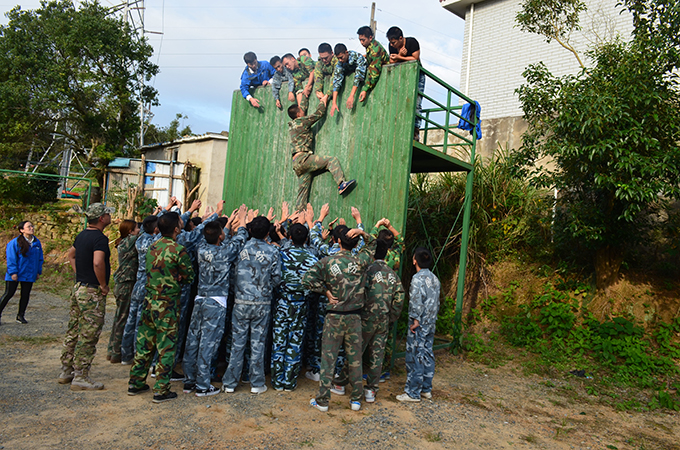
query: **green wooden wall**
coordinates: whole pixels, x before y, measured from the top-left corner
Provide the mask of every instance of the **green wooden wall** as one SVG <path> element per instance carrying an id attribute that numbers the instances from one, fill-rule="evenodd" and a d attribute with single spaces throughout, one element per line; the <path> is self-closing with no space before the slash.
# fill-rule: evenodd
<path id="1" fill-rule="evenodd" d="M 414 63 L 384 66 L 379 82 L 363 104 L 356 100 L 353 111 L 347 110 L 345 103 L 354 76 L 347 77 L 345 87 L 340 93 L 338 101 L 340 113 L 331 118 L 328 113 L 315 126 L 316 135 L 315 154 L 338 157 L 347 178 L 357 180 L 357 187 L 344 198 L 338 195 L 337 188 L 330 173 L 324 172 L 313 178 L 310 200 L 317 216 L 322 203 L 330 202 L 329 220 L 343 216 L 350 227 L 355 226 L 349 210 L 353 206 L 359 207 L 365 225 L 369 228 L 382 217 L 388 217 L 399 231 L 403 231 L 406 216 L 414 121 L 414 107 L 417 89 L 418 66 Z M 233 95 L 224 187 L 225 211 L 229 211 L 243 203 L 264 213 L 273 205 L 278 217 L 282 200 L 286 200 L 294 209 L 298 182 L 292 168 L 287 110 L 287 86 L 282 87 L 283 110 L 277 110 L 271 94 L 271 87 L 257 88 L 253 93 L 262 106 L 259 110 L 252 107 L 236 90 Z M 312 93 L 309 110 L 313 112 L 319 102 Z"/>

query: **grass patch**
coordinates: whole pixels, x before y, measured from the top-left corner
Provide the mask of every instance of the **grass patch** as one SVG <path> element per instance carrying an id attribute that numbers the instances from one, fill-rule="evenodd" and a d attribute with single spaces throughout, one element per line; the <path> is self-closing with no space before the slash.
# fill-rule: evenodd
<path id="1" fill-rule="evenodd" d="M 442 438 L 441 432 L 428 432 L 430 433 L 426 433 L 425 438 L 426 441 L 431 442 L 439 442 L 443 439 Z"/>

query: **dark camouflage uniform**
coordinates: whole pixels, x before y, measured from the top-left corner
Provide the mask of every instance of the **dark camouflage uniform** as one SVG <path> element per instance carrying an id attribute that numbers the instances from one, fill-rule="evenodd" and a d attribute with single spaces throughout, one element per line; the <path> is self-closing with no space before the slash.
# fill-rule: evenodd
<path id="1" fill-rule="evenodd" d="M 365 82 L 362 91 L 370 92 L 374 88 L 381 74 L 382 66 L 389 63 L 389 56 L 385 49 L 377 40 L 373 39 L 366 50 L 367 50 L 366 56 L 367 70 Z"/>
<path id="2" fill-rule="evenodd" d="M 113 276 L 115 283 L 113 291 L 117 306 L 107 351 L 109 357 L 114 358 L 120 358 L 121 354 L 121 343 L 125 326 L 127 321 L 130 305 L 132 290 L 136 281 L 136 275 L 138 268 L 138 257 L 135 245 L 138 236 L 134 235 L 130 235 L 119 243 L 117 248 L 119 265 Z"/>
<path id="3" fill-rule="evenodd" d="M 212 361 L 216 354 L 224 332 L 226 316 L 226 303 L 229 292 L 229 282 L 231 271 L 231 267 L 246 241 L 247 232 L 243 226 L 233 238 L 228 237 L 219 245 L 212 245 L 205 242 L 200 243 L 197 252 L 199 271 L 198 292 L 191 318 L 183 363 L 186 384 L 195 383 L 198 390 L 204 390 L 210 387 Z M 216 297 L 221 298 L 223 304 L 218 301 Z"/>
<path id="4" fill-rule="evenodd" d="M 422 392 L 431 392 L 434 372 L 434 359 L 433 348 L 436 320 L 439 307 L 440 283 L 437 277 L 429 269 L 422 269 L 413 276 L 409 292 L 409 328 L 416 319 L 421 325 L 413 332 L 407 329 L 406 354 L 405 358 L 407 377 L 405 392 L 412 398 L 420 398 Z"/>
<path id="5" fill-rule="evenodd" d="M 289 129 L 291 140 L 291 152 L 293 155 L 300 152 L 293 160 L 293 169 L 298 178 L 299 183 L 296 204 L 296 210 L 301 210 L 306 208 L 309 198 L 313 173 L 320 170 L 328 170 L 332 175 L 337 185 L 345 181 L 345 178 L 340 163 L 336 157 L 326 157 L 315 155 L 312 151 L 313 135 L 312 126 L 326 113 L 326 106 L 321 102 L 313 114 L 293 120 L 289 124 Z"/>
<path id="6" fill-rule="evenodd" d="M 135 284 L 132 291 L 128 318 L 123 333 L 121 348 L 121 357 L 122 361 L 130 361 L 134 358 L 137 330 L 141 316 L 142 308 L 146 292 L 147 273 L 146 270 L 146 257 L 149 247 L 160 238 L 160 234 L 149 234 L 141 231 L 135 243 L 138 257 L 138 266 Z"/>
<path id="7" fill-rule="evenodd" d="M 279 252 L 274 246 L 267 244 L 264 240 L 252 238 L 247 242 L 242 251 L 238 254 L 234 282 L 235 300 L 232 315 L 232 343 L 229 364 L 223 378 L 223 386 L 234 389 L 238 384 L 242 371 L 247 337 L 250 330 L 251 355 L 250 362 L 250 382 L 253 387 L 260 387 L 265 385 L 264 365 L 265 343 L 271 316 L 271 306 L 273 290 L 281 281 L 281 264 Z"/>
<path id="8" fill-rule="evenodd" d="M 372 259 L 372 252 L 376 249 L 373 240 L 363 251 L 356 255 L 343 251 L 323 259 L 314 265 L 304 276 L 303 285 L 312 291 L 322 293 L 328 291 L 339 300 L 335 305 L 328 304 L 323 332 L 320 380 L 320 389 L 316 400 L 319 405 L 327 406 L 330 398 L 330 390 L 339 349 L 344 344 L 349 374 L 349 382 L 352 387 L 350 398 L 353 401 L 359 401 L 362 395 L 361 338 L 361 322 L 359 313 L 365 302 L 365 272 Z"/>
<path id="9" fill-rule="evenodd" d="M 295 84 L 295 95 L 302 94 L 299 106 L 305 111 L 307 111 L 309 104 L 309 98 L 303 94 L 303 91 L 311 74 L 315 71 L 315 65 L 312 59 L 304 55 L 302 55 L 297 59 L 298 69 L 294 71 L 291 71 Z"/>
<path id="10" fill-rule="evenodd" d="M 179 305 L 182 284 L 192 283 L 194 276 L 191 261 L 184 247 L 170 237 L 162 237 L 150 246 L 146 260 L 146 268 L 148 275 L 145 297 L 136 342 L 136 353 L 130 375 L 129 385 L 138 389 L 144 385 L 154 353 L 158 351 L 158 362 L 155 369 L 156 381 L 153 390 L 155 395 L 163 395 L 170 390 L 169 380 L 174 362 L 177 336 Z"/>
<path id="11" fill-rule="evenodd" d="M 322 92 L 323 95 L 332 95 L 332 83 L 328 83 L 325 87 L 325 77 L 333 75 L 336 65 L 338 61 L 336 56 L 334 56 L 329 64 L 326 64 L 323 60 L 319 59 L 316 63 L 314 71 L 314 77 L 315 81 L 313 92 Z"/>
<path id="12" fill-rule="evenodd" d="M 274 320 L 271 376 L 271 380 L 273 388 L 293 390 L 297 385 L 297 380 L 301 367 L 302 347 L 308 303 L 311 297 L 309 291 L 302 286 L 302 276 L 319 260 L 310 251 L 303 247 L 290 247 L 281 251 L 282 269 L 282 282 L 280 286 L 280 298 L 278 298 Z"/>

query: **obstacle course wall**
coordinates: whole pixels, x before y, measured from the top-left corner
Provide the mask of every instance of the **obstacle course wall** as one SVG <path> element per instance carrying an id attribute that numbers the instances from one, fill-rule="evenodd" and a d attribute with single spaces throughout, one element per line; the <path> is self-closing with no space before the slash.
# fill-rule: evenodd
<path id="1" fill-rule="evenodd" d="M 358 207 L 368 230 L 382 217 L 388 217 L 399 231 L 403 231 L 406 215 L 417 87 L 418 67 L 414 62 L 395 65 L 384 66 L 379 82 L 363 103 L 358 102 L 358 92 L 353 110 L 348 110 L 345 105 L 353 80 L 353 74 L 346 78 L 345 85 L 338 98 L 339 111 L 332 117 L 327 113 L 315 126 L 315 153 L 339 158 L 347 179 L 357 179 L 358 186 L 346 197 L 339 196 L 332 176 L 326 171 L 313 178 L 310 199 L 317 216 L 322 203 L 330 203 L 329 221 L 339 216 L 347 219 L 349 227 L 354 226 L 350 212 L 351 205 Z M 224 187 L 225 211 L 231 211 L 243 202 L 265 214 L 271 205 L 279 216 L 281 201 L 288 201 L 292 210 L 295 206 L 298 183 L 292 168 L 287 108 L 291 103 L 287 101 L 287 84 L 281 90 L 283 110 L 277 109 L 269 86 L 255 89 L 252 95 L 260 101 L 261 109 L 254 109 L 236 90 L 233 95 Z M 309 111 L 313 112 L 319 103 L 313 92 L 310 101 Z"/>

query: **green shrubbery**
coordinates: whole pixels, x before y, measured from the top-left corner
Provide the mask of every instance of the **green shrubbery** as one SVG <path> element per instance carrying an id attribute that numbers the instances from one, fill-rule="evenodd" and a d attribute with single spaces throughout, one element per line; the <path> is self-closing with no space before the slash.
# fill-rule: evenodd
<path id="1" fill-rule="evenodd" d="M 26 204 L 31 205 L 38 205 L 57 201 L 57 196 L 59 185 L 59 179 L 43 179 L 19 175 L 9 175 L 7 176 L 0 176 L 0 199 L 5 202 Z"/>

